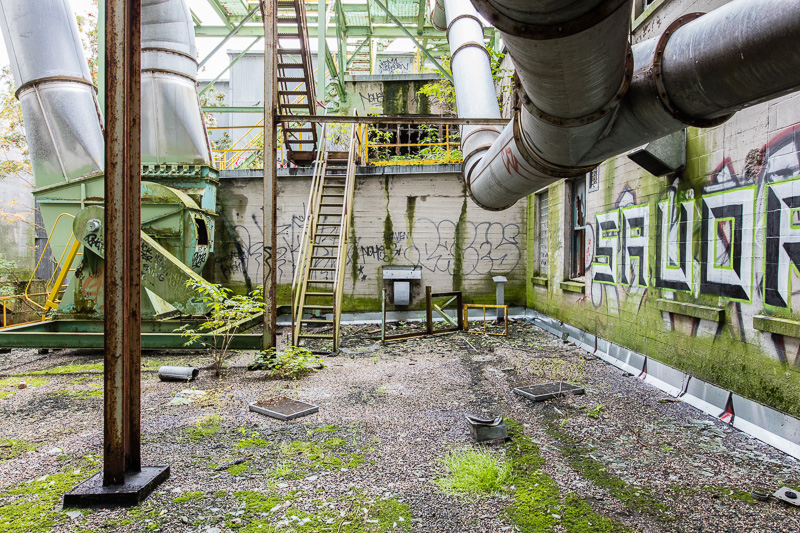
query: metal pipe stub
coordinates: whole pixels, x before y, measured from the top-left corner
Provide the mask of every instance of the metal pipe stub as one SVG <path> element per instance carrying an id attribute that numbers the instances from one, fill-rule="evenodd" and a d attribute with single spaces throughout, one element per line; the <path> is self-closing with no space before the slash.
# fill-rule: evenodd
<path id="1" fill-rule="evenodd" d="M 674 118 L 688 125 L 703 128 L 708 128 L 718 126 L 731 118 L 734 113 L 732 113 L 711 119 L 706 119 L 692 116 L 680 110 L 670 98 L 664 83 L 663 60 L 665 50 L 671 36 L 681 27 L 705 15 L 705 13 L 696 12 L 683 15 L 671 23 L 659 38 L 654 51 L 651 69 L 652 82 L 656 90 L 659 100 L 666 111 Z"/>
<path id="2" fill-rule="evenodd" d="M 197 378 L 199 374 L 199 369 L 195 367 L 163 366 L 158 369 L 158 376 L 161 381 L 179 381 L 184 382 L 191 381 Z"/>
<path id="3" fill-rule="evenodd" d="M 548 25 L 538 25 L 516 20 L 498 11 L 494 6 L 492 0 L 472 0 L 473 4 L 479 13 L 496 28 L 504 33 L 523 38 L 535 40 L 542 40 L 559 39 L 576 34 L 593 27 L 616 11 L 622 6 L 628 3 L 628 0 L 606 0 L 592 10 L 585 14 L 563 23 Z"/>

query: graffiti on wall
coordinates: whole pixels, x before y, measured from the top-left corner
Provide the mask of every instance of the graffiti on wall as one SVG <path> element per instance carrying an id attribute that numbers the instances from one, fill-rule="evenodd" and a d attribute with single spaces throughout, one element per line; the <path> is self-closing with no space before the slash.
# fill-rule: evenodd
<path id="1" fill-rule="evenodd" d="M 378 60 L 375 69 L 375 74 L 381 75 L 392 74 L 407 74 L 413 71 L 414 58 L 410 56 L 398 56 L 396 57 L 389 57 Z"/>
<path id="2" fill-rule="evenodd" d="M 644 289 L 651 284 L 660 289 L 719 297 L 738 302 L 751 302 L 760 294 L 765 305 L 780 308 L 790 308 L 792 275 L 800 275 L 800 176 L 800 125 L 779 135 L 764 147 L 748 154 L 744 176 L 736 175 L 730 160 L 724 160 L 712 174 L 700 197 L 695 199 L 693 190 L 678 191 L 677 180 L 667 189 L 666 198 L 654 205 L 655 239 L 650 238 L 650 204 L 634 205 L 635 197 L 627 184 L 620 195 L 616 209 L 594 215 L 596 234 L 590 281 L 595 283 Z M 653 266 L 649 264 L 650 245 L 655 245 Z"/>

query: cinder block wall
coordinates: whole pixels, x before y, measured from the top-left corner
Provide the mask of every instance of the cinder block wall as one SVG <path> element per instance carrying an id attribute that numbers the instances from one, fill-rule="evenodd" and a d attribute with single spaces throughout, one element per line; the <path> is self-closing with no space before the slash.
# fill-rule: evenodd
<path id="1" fill-rule="evenodd" d="M 562 284 L 569 276 L 571 214 L 569 210 L 570 183 L 561 181 L 548 188 L 547 211 L 548 232 L 546 269 L 539 272 L 537 228 L 541 208 L 535 195 L 529 197 L 528 232 L 528 306 L 697 376 L 794 415 L 800 415 L 800 149 L 800 92 L 740 112 L 719 128 L 687 130 L 687 166 L 675 179 L 654 177 L 622 155 L 600 165 L 598 190 L 586 193 L 585 276 L 571 284 Z M 657 35 L 674 18 L 688 11 L 708 11 L 725 1 L 674 1 L 660 2 L 636 23 L 636 39 Z"/>
<path id="2" fill-rule="evenodd" d="M 424 165 L 415 167 L 371 167 L 359 170 L 355 191 L 353 221 L 347 255 L 344 311 L 380 311 L 380 292 L 384 285 L 380 269 L 386 265 L 420 266 L 423 280 L 412 285 L 412 308 L 424 308 L 424 286 L 429 285 L 436 291 L 463 290 L 466 302 L 495 303 L 495 286 L 491 276 L 507 276 L 506 303 L 525 306 L 526 202 L 522 201 L 506 211 L 492 212 L 481 210 L 468 198 L 457 165 Z M 222 174 L 219 197 L 221 215 L 216 226 L 216 250 L 203 273 L 207 279 L 245 292 L 261 282 L 263 258 L 261 171 L 236 171 Z M 311 177 L 302 169 L 280 169 L 278 199 L 278 240 L 277 261 L 280 305 L 288 305 L 295 260 L 301 238 Z"/>

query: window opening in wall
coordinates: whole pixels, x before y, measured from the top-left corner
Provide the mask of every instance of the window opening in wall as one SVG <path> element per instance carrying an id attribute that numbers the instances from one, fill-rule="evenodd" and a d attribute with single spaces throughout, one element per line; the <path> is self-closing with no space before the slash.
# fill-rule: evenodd
<path id="1" fill-rule="evenodd" d="M 582 278 L 585 273 L 584 251 L 585 249 L 585 229 L 586 219 L 585 215 L 586 205 L 586 179 L 578 179 L 572 182 L 571 211 L 571 231 L 570 248 L 569 279 Z"/>
<path id="2" fill-rule="evenodd" d="M 537 215 L 535 232 L 536 254 L 536 274 L 540 276 L 548 276 L 548 260 L 549 256 L 548 237 L 548 191 L 544 191 L 536 195 L 536 202 L 535 206 Z"/>
<path id="3" fill-rule="evenodd" d="M 401 164 L 405 161 L 439 163 L 458 163 L 462 161 L 462 154 L 460 150 L 460 136 L 458 126 L 454 126 L 431 124 L 413 125 L 405 124 L 379 124 L 368 127 L 368 145 L 367 154 L 368 164 L 376 165 L 387 164 Z"/>

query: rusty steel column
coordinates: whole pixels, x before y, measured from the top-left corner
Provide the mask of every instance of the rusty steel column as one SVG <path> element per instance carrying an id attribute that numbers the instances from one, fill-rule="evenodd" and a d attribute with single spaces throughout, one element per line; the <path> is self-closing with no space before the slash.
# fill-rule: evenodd
<path id="1" fill-rule="evenodd" d="M 263 0 L 260 4 L 264 28 L 264 164 L 263 199 L 263 272 L 264 316 L 263 349 L 268 349 L 276 346 L 277 270 L 274 252 L 277 248 L 276 219 L 277 172 L 276 149 L 277 81 L 277 30 L 275 20 L 275 0 Z"/>
<path id="2" fill-rule="evenodd" d="M 106 74 L 105 79 L 105 212 L 104 313 L 105 319 L 104 412 L 104 450 L 103 485 L 125 484 L 125 473 L 141 472 L 140 439 L 140 385 L 141 333 L 140 301 L 141 267 L 140 209 L 141 205 L 141 156 L 140 143 L 141 89 L 141 0 L 117 0 L 106 4 L 105 23 Z"/>

